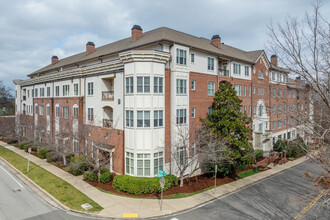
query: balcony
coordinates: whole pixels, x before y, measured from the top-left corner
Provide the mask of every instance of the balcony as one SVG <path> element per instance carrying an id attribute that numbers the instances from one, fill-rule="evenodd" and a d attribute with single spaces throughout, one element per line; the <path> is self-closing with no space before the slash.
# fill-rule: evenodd
<path id="1" fill-rule="evenodd" d="M 222 76 L 229 77 L 229 70 L 223 69 L 218 69 L 219 75 Z"/>
<path id="2" fill-rule="evenodd" d="M 102 101 L 114 101 L 114 91 L 102 91 Z"/>
<path id="3" fill-rule="evenodd" d="M 111 119 L 103 119 L 103 127 L 108 128 L 112 128 L 113 126 L 113 120 Z"/>

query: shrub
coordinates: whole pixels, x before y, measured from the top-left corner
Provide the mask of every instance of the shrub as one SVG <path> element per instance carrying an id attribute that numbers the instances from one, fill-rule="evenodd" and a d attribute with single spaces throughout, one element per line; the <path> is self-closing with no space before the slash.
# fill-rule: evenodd
<path id="1" fill-rule="evenodd" d="M 97 173 L 93 171 L 86 171 L 85 173 L 84 171 L 83 178 L 84 180 L 89 181 L 96 181 L 97 179 Z"/>
<path id="2" fill-rule="evenodd" d="M 18 140 L 15 138 L 10 138 L 7 140 L 7 144 L 14 144 L 18 143 Z"/>
<path id="3" fill-rule="evenodd" d="M 28 145 L 24 145 L 24 151 L 27 152 L 28 152 L 28 148 L 31 146 Z"/>
<path id="4" fill-rule="evenodd" d="M 62 161 L 62 156 L 59 154 L 55 152 L 47 152 L 46 155 L 47 162 L 53 162 Z"/>
<path id="5" fill-rule="evenodd" d="M 39 149 L 38 152 L 38 157 L 41 159 L 45 159 L 46 158 L 46 154 L 48 151 L 44 149 Z"/>
<path id="6" fill-rule="evenodd" d="M 22 142 L 18 144 L 18 148 L 22 150 L 26 148 L 24 147 L 30 143 L 27 142 Z"/>
<path id="7" fill-rule="evenodd" d="M 102 174 L 105 173 L 110 172 L 109 169 L 102 167 L 100 170 L 101 175 Z"/>
<path id="8" fill-rule="evenodd" d="M 114 177 L 114 178 L 112 186 L 117 190 L 137 195 L 143 194 L 154 193 L 158 193 L 162 190 L 161 189 L 158 178 L 156 177 L 151 178 L 145 177 L 136 177 L 124 175 L 118 175 Z M 164 177 L 165 181 L 164 191 L 168 190 L 170 187 L 178 184 L 178 180 L 176 176 L 170 174 Z"/>
<path id="9" fill-rule="evenodd" d="M 73 157 L 70 159 L 70 163 L 69 168 L 70 172 L 74 175 L 80 175 L 82 174 L 90 168 L 88 165 L 88 159 L 84 157 Z"/>
<path id="10" fill-rule="evenodd" d="M 260 149 L 258 149 L 254 151 L 255 155 L 255 158 L 258 159 L 263 157 L 264 151 Z"/>
<path id="11" fill-rule="evenodd" d="M 109 170 L 102 173 L 102 171 L 100 177 L 100 182 L 105 184 L 106 183 L 110 182 L 111 178 L 111 175 Z"/>
<path id="12" fill-rule="evenodd" d="M 287 141 L 283 140 L 280 139 L 279 141 L 278 139 L 274 145 L 273 150 L 277 152 L 282 152 L 286 149 L 287 145 Z"/>
<path id="13" fill-rule="evenodd" d="M 288 142 L 288 144 L 286 149 L 287 153 L 287 157 L 298 157 L 306 154 L 306 151 L 303 149 L 307 149 L 307 147 L 304 142 L 303 139 L 299 138 L 295 139 L 295 140 Z"/>

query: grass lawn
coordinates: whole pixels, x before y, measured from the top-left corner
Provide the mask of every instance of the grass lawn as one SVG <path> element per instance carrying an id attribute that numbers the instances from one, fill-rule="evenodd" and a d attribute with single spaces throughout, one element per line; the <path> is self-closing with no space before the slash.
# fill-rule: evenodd
<path id="1" fill-rule="evenodd" d="M 239 173 L 238 172 L 238 177 L 239 179 L 243 179 L 244 178 L 255 174 L 260 172 L 261 171 L 256 171 L 256 172 L 252 169 L 248 169 L 250 170 L 243 171 Z"/>
<path id="2" fill-rule="evenodd" d="M 7 149 L 0 145 L 0 156 L 28 177 L 46 191 L 53 196 L 62 203 L 68 207 L 72 209 L 82 211 L 86 211 L 80 206 L 86 202 L 93 206 L 93 208 L 88 210 L 88 212 L 96 212 L 102 210 L 103 208 L 84 194 L 68 183 L 30 161 L 30 170 L 27 174 L 27 159 Z"/>

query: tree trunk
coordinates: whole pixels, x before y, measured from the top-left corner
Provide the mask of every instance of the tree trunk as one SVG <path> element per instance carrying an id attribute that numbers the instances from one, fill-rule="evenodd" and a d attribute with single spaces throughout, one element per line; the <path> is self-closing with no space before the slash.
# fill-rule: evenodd
<path id="1" fill-rule="evenodd" d="M 183 178 L 184 180 L 183 175 L 183 171 L 180 175 L 180 187 L 183 187 Z"/>
<path id="2" fill-rule="evenodd" d="M 65 154 L 62 155 L 63 159 L 63 165 L 67 165 L 66 156 Z"/>

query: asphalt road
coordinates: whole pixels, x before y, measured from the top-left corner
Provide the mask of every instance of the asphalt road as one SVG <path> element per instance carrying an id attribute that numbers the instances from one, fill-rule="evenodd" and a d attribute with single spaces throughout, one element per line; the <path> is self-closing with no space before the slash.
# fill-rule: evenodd
<path id="1" fill-rule="evenodd" d="M 306 162 L 286 171 L 273 176 L 265 180 L 237 192 L 216 200 L 193 210 L 180 214 L 165 218 L 163 219 L 181 220 L 220 219 L 228 220 L 234 219 L 250 220 L 259 219 L 263 220 L 270 219 L 294 219 L 319 193 L 309 180 L 305 177 L 304 172 L 309 172 L 312 174 L 320 173 L 321 168 L 311 162 Z M 310 219 L 330 219 L 330 209 L 320 206 L 318 202 L 300 218 L 305 220 Z"/>
<path id="2" fill-rule="evenodd" d="M 61 210 L 56 209 L 47 203 L 42 199 L 33 191 L 18 178 L 15 176 L 7 169 L 0 164 L 0 220 L 13 220 L 30 219 L 43 220 L 76 219 L 91 219 L 89 218 L 84 218 L 76 216 L 73 216 Z"/>

